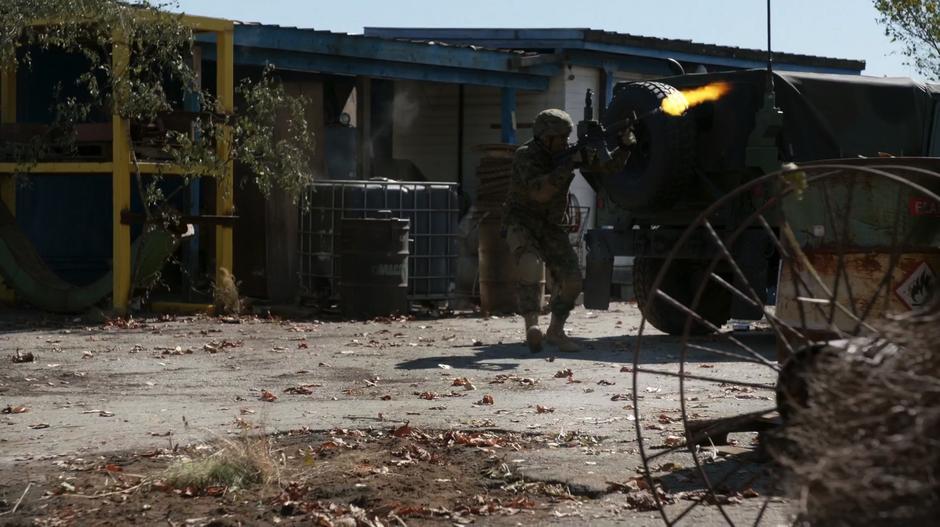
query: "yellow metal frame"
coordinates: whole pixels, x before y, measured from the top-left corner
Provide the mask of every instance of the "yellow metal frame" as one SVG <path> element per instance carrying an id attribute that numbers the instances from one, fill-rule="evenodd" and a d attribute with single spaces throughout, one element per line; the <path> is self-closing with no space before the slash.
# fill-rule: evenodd
<path id="1" fill-rule="evenodd" d="M 0 124 L 12 124 L 16 122 L 16 69 L 15 64 L 0 69 Z M 12 173 L 0 173 L 0 199 L 5 204 L 12 214 L 16 214 L 16 189 L 15 180 Z M 0 300 L 10 303 L 15 302 L 15 296 L 12 290 L 5 285 L 0 278 Z"/>
<path id="2" fill-rule="evenodd" d="M 132 283 L 130 227 L 121 222 L 121 212 L 130 209 L 131 195 L 131 173 L 139 169 L 143 173 L 212 176 L 216 177 L 216 215 L 231 215 L 234 211 L 234 169 L 232 163 L 225 163 L 222 174 L 195 173 L 180 166 L 167 163 L 132 163 L 128 121 L 115 114 L 112 118 L 112 162 L 48 162 L 25 165 L 13 163 L 0 163 L 0 198 L 15 215 L 15 185 L 12 174 L 27 172 L 42 174 L 111 174 L 113 195 L 112 210 L 113 243 L 112 247 L 113 271 L 113 309 L 119 313 L 125 313 L 128 307 Z M 230 113 L 234 111 L 234 23 L 229 20 L 187 15 L 182 15 L 182 22 L 196 32 L 211 32 L 216 34 L 217 64 L 217 96 L 221 112 Z M 16 64 L 0 70 L 0 123 L 9 124 L 16 123 Z M 233 228 L 229 226 L 216 226 L 216 278 L 219 279 L 222 267 L 233 272 Z M 130 58 L 130 52 L 120 34 L 115 34 L 111 65 L 116 77 L 126 73 Z M 228 158 L 228 150 L 232 140 L 232 130 L 227 126 L 217 147 L 223 159 Z M 13 301 L 13 293 L 0 282 L 0 299 Z"/>

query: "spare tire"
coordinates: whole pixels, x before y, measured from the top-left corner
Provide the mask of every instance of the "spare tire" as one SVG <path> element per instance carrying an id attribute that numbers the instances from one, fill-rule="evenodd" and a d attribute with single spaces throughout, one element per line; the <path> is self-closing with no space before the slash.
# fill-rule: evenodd
<path id="1" fill-rule="evenodd" d="M 691 182 L 694 153 L 694 128 L 692 120 L 687 114 L 672 116 L 657 110 L 661 105 L 663 100 L 679 90 L 665 83 L 646 81 L 619 85 L 605 114 L 604 125 L 610 126 L 633 116 L 640 117 L 634 128 L 637 141 L 624 168 L 618 173 L 600 177 L 611 199 L 618 205 L 631 211 L 648 211 L 670 207 L 685 191 Z"/>

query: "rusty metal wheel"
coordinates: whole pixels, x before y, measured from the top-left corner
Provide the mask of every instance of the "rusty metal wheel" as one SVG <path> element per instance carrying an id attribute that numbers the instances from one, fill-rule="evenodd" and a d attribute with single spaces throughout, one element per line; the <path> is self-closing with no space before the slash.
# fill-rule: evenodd
<path id="1" fill-rule="evenodd" d="M 874 342 L 884 338 L 882 320 L 926 304 L 940 272 L 940 159 L 886 158 L 812 163 L 766 175 L 738 187 L 705 210 L 685 232 L 664 263 L 650 289 L 658 300 L 685 314 L 682 337 L 661 336 L 643 320 L 636 341 L 633 370 L 633 408 L 639 450 L 643 460 L 643 487 L 649 490 L 666 525 L 693 524 L 707 503 L 715 506 L 729 525 L 755 525 L 788 522 L 779 475 L 773 460 L 774 435 L 784 424 L 782 417 L 803 405 L 801 386 L 821 343 L 840 339 L 843 343 Z M 690 303 L 671 297 L 662 286 L 685 244 L 701 243 L 704 238 L 712 256 Z M 716 285 L 763 316 L 755 331 L 742 332 L 712 324 L 705 314 Z M 752 244 L 763 237 L 780 259 L 775 306 L 770 304 L 759 280 L 748 279 L 740 244 Z M 736 209 L 741 220 L 724 225 L 712 223 L 731 207 Z M 665 350 L 679 344 L 677 357 Z M 702 325 L 714 334 L 700 337 Z"/>

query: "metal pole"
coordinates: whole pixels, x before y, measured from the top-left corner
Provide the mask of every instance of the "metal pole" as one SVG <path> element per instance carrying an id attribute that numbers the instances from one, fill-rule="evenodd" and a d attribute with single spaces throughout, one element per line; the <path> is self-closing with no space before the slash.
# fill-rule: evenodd
<path id="1" fill-rule="evenodd" d="M 772 74 L 773 68 L 772 49 L 771 34 L 772 36 L 771 27 L 771 0 L 767 0 L 767 49 L 768 71 L 768 75 Z"/>
<path id="2" fill-rule="evenodd" d="M 231 115 L 234 111 L 234 27 L 216 32 L 217 68 L 216 90 L 220 112 Z M 229 158 L 233 134 L 231 126 L 225 124 L 217 148 L 219 158 L 226 161 L 222 172 L 216 176 L 216 215 L 232 215 L 234 211 L 234 167 Z M 216 229 L 216 283 L 220 283 L 222 278 L 221 269 L 224 268 L 234 274 L 233 231 L 232 227 L 219 225 Z"/>
<path id="3" fill-rule="evenodd" d="M 17 83 L 16 62 L 15 57 L 12 64 L 0 65 L 0 124 L 16 124 L 16 113 Z M 2 174 L 0 178 L 0 197 L 10 213 L 15 217 L 16 211 L 16 182 L 13 174 Z M 9 288 L 0 279 L 0 299 L 11 304 L 16 300 L 13 290 Z"/>

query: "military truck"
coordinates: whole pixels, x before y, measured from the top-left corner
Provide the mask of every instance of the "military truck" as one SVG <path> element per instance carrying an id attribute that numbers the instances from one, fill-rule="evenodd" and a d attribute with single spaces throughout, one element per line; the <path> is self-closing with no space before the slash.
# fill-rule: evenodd
<path id="1" fill-rule="evenodd" d="M 655 301 L 651 285 L 680 236 L 706 207 L 744 182 L 779 169 L 785 163 L 864 157 L 940 155 L 940 86 L 922 84 L 908 79 L 751 70 L 730 72 L 682 75 L 658 80 L 616 84 L 612 99 L 596 128 L 617 129 L 629 123 L 637 140 L 627 165 L 616 175 L 583 174 L 598 194 L 597 227 L 586 233 L 587 257 L 584 304 L 591 309 L 606 309 L 609 305 L 614 257 L 633 256 L 633 281 L 637 304 L 651 325 L 668 334 L 682 334 L 687 316 L 661 300 Z M 703 280 L 705 268 L 715 252 L 703 231 L 684 244 L 663 280 L 662 290 L 687 306 Z M 776 282 L 778 257 L 764 228 L 748 229 L 730 250 L 749 283 L 758 291 L 772 289 Z M 738 299 L 722 286 L 709 282 L 699 313 L 718 327 L 731 319 L 756 320 L 764 316 L 761 310 Z M 744 195 L 708 219 L 720 234 L 740 224 L 754 209 L 761 196 Z M 673 116 L 661 110 L 664 101 L 691 89 L 720 85 L 722 94 Z M 728 268 L 717 271 L 736 286 L 742 286 Z M 591 130 L 589 114 L 578 130 Z M 703 324 L 692 328 L 695 334 L 709 331 Z"/>

